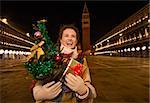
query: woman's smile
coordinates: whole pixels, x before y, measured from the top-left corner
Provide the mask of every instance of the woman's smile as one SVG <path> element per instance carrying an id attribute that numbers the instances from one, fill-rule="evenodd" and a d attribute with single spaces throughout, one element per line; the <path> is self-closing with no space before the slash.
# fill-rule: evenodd
<path id="1" fill-rule="evenodd" d="M 68 28 L 64 30 L 62 36 L 61 41 L 60 39 L 61 44 L 62 44 L 66 47 L 71 49 L 75 47 L 77 43 L 77 36 L 75 35 L 77 35 L 75 31 L 73 29 L 69 28 Z"/>

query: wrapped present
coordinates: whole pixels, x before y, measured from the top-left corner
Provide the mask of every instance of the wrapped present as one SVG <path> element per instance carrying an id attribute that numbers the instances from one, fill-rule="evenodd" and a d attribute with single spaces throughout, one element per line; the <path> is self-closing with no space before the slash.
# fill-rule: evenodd
<path id="1" fill-rule="evenodd" d="M 72 73 L 73 75 L 77 75 L 81 76 L 82 74 L 82 70 L 83 72 L 84 65 L 79 62 L 76 60 L 72 58 L 69 62 L 66 69 L 65 70 L 60 80 L 62 80 L 64 76 L 68 73 Z"/>

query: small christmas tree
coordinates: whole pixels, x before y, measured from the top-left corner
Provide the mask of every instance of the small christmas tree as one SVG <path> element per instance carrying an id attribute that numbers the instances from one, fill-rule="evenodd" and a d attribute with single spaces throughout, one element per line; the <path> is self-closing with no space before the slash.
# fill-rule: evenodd
<path id="1" fill-rule="evenodd" d="M 48 35 L 48 32 L 46 28 L 46 20 L 39 20 L 41 21 L 37 21 L 37 25 L 33 24 L 33 30 L 35 31 L 34 36 L 36 40 L 35 43 L 37 45 L 35 45 L 30 49 L 31 53 L 27 58 L 27 62 L 25 62 L 25 66 L 27 69 L 32 75 L 34 79 L 43 81 L 43 85 L 44 84 L 53 80 L 56 81 L 58 81 L 61 77 L 66 67 L 67 66 L 63 65 L 63 60 L 61 55 L 60 54 L 59 48 L 53 43 Z"/>

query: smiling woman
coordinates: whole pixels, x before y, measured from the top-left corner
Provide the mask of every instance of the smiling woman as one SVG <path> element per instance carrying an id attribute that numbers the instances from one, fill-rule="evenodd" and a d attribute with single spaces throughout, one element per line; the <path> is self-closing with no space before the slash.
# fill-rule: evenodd
<path id="1" fill-rule="evenodd" d="M 65 25 L 60 29 L 58 42 L 60 47 L 60 50 L 63 50 L 61 51 L 67 54 L 71 53 L 71 52 L 75 53 L 73 54 L 76 58 L 77 56 L 77 52 L 73 52 L 73 51 L 77 51 L 77 47 L 79 39 L 79 32 L 77 28 L 75 26 L 71 25 Z"/>
<path id="2" fill-rule="evenodd" d="M 81 68 L 81 70 L 80 75 L 76 75 L 67 72 L 64 77 L 64 81 L 61 81 L 61 80 L 57 82 L 56 81 L 52 81 L 44 85 L 43 86 L 41 81 L 38 81 L 33 89 L 33 96 L 37 103 L 46 103 L 50 101 L 54 102 L 63 103 L 79 103 L 77 102 L 84 103 L 92 103 L 94 98 L 96 98 L 96 93 L 95 89 L 92 85 L 91 83 L 91 79 L 89 69 L 87 64 L 86 59 L 82 54 L 78 53 L 77 45 L 78 43 L 79 38 L 79 34 L 78 30 L 75 26 L 71 25 L 65 25 L 61 27 L 59 35 L 59 48 L 62 55 L 63 61 L 62 65 L 68 65 L 66 66 L 70 68 L 70 66 L 68 66 L 72 60 L 73 58 L 76 62 L 77 60 L 82 66 L 83 64 L 83 68 Z M 78 66 L 73 67 L 75 68 L 78 70 L 79 70 Z M 79 72 L 77 71 L 75 70 L 75 72 Z"/>

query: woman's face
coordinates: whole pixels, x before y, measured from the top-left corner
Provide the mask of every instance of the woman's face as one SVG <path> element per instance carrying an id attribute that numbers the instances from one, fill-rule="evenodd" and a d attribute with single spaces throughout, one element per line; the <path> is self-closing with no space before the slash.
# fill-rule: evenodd
<path id="1" fill-rule="evenodd" d="M 70 29 L 72 28 L 68 28 L 64 30 L 62 34 L 62 38 L 60 39 L 60 43 L 64 45 L 66 47 L 71 49 L 75 47 L 77 43 L 77 35 L 75 31 L 76 30 Z"/>

